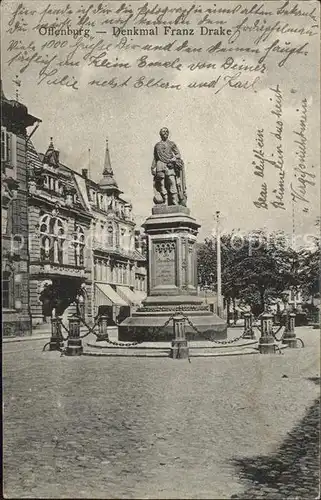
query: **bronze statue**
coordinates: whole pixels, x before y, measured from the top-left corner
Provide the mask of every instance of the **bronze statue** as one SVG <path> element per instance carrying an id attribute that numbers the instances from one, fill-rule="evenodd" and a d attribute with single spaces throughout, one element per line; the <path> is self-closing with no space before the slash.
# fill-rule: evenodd
<path id="1" fill-rule="evenodd" d="M 186 194 L 185 173 L 184 164 L 176 144 L 168 139 L 169 135 L 169 130 L 163 127 L 160 131 L 161 140 L 154 146 L 154 155 L 151 170 L 154 180 L 154 204 L 177 205 L 182 205 L 186 206 L 186 202 L 187 198 Z"/>

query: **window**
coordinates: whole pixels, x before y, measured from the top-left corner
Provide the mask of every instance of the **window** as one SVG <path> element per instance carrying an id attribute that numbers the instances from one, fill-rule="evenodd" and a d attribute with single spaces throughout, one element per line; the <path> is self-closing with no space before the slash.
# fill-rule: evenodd
<path id="1" fill-rule="evenodd" d="M 2 276 L 2 307 L 7 309 L 11 307 L 11 273 L 7 271 L 5 271 Z"/>
<path id="2" fill-rule="evenodd" d="M 7 131 L 5 127 L 1 127 L 1 161 L 4 162 L 8 162 L 10 159 L 10 135 Z"/>
<path id="3" fill-rule="evenodd" d="M 59 180 L 58 182 L 58 192 L 59 194 L 63 194 L 63 185 Z"/>
<path id="4" fill-rule="evenodd" d="M 109 225 L 107 229 L 107 243 L 108 247 L 113 247 L 113 229 L 112 225 Z"/>
<path id="5" fill-rule="evenodd" d="M 48 260 L 53 263 L 63 264 L 63 254 L 65 238 L 65 233 L 64 224 L 62 220 L 56 217 L 53 217 L 49 215 L 45 215 L 41 218 L 40 225 L 40 256 L 41 260 Z"/>
<path id="6" fill-rule="evenodd" d="M 120 247 L 125 249 L 126 248 L 125 241 L 125 230 L 126 229 L 122 228 L 120 230 L 120 242 L 119 240 Z"/>
<path id="7" fill-rule="evenodd" d="M 60 219 L 56 219 L 56 224 L 54 230 L 56 237 L 55 241 L 56 245 L 56 255 L 58 263 L 62 264 L 63 262 L 63 253 L 64 237 L 65 233 L 63 223 Z"/>
<path id="8" fill-rule="evenodd" d="M 3 207 L 1 208 L 2 230 L 2 235 L 3 235 L 7 234 L 8 222 L 8 209 Z"/>
<path id="9" fill-rule="evenodd" d="M 75 265 L 78 266 L 84 266 L 84 256 L 85 238 L 84 231 L 82 227 L 78 225 L 77 224 L 76 229 L 74 236 L 75 258 Z"/>
<path id="10" fill-rule="evenodd" d="M 43 187 L 47 189 L 49 189 L 49 179 L 47 175 L 46 174 L 43 178 Z"/>

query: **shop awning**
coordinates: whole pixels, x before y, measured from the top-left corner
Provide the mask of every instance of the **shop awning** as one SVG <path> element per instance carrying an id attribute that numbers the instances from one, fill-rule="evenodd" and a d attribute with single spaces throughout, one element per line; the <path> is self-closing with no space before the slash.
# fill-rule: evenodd
<path id="1" fill-rule="evenodd" d="M 140 304 L 140 300 L 136 297 L 135 293 L 128 287 L 124 286 L 116 286 L 117 293 L 130 305 L 138 305 Z"/>
<path id="2" fill-rule="evenodd" d="M 143 291 L 134 290 L 134 292 L 133 292 L 135 295 L 137 303 L 141 304 L 143 300 L 145 300 L 147 296 L 147 293 Z"/>
<path id="3" fill-rule="evenodd" d="M 107 305 L 128 306 L 127 302 L 125 302 L 111 286 L 107 284 L 103 283 L 96 283 L 96 296 L 95 298 L 96 306 Z"/>

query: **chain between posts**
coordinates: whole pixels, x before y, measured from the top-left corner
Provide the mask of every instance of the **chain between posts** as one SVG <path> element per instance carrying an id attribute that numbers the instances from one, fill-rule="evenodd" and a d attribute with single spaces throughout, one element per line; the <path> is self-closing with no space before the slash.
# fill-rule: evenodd
<path id="1" fill-rule="evenodd" d="M 79 318 L 82 323 L 88 328 L 88 332 L 84 334 L 79 336 L 80 340 L 86 337 L 92 332 L 100 341 L 105 341 L 110 344 L 119 347 L 130 347 L 138 345 L 144 342 L 145 340 L 130 342 L 119 342 L 110 340 L 109 337 L 108 332 L 101 334 L 94 332 L 95 328 L 99 325 L 99 323 L 101 316 L 100 314 L 96 319 L 94 324 L 91 328 L 82 317 L 78 315 L 73 315 Z M 70 337 L 70 333 L 68 329 L 64 324 L 61 318 L 57 318 L 60 325 L 67 333 L 67 337 L 63 336 L 61 329 L 59 331 L 62 341 L 66 342 Z M 164 324 L 159 327 L 153 327 L 153 336 L 169 325 L 175 315 L 174 313 Z M 49 342 L 44 346 L 43 351 L 46 347 L 51 342 Z M 115 321 L 116 327 L 121 325 Z"/>
<path id="2" fill-rule="evenodd" d="M 106 335 L 107 338 L 105 338 L 105 335 L 102 335 L 99 340 L 103 340 L 113 345 L 120 347 L 128 347 L 137 345 L 142 343 L 146 340 L 144 339 L 140 341 L 130 342 L 124 343 L 126 342 L 121 342 L 111 341 L 108 336 L 108 332 Z M 172 321 L 175 314 L 173 314 L 164 324 L 159 327 L 154 327 L 153 330 L 153 336 L 158 333 L 163 329 L 167 327 L 170 322 Z M 116 326 L 120 326 L 120 324 L 115 321 Z"/>
<path id="3" fill-rule="evenodd" d="M 241 339 L 245 336 L 246 332 L 245 331 L 239 336 L 229 340 L 216 340 L 206 337 L 206 335 L 197 328 L 188 317 L 186 314 L 180 312 L 180 313 L 187 321 L 194 331 L 205 338 L 205 339 L 214 343 L 225 345 L 231 344 Z"/>

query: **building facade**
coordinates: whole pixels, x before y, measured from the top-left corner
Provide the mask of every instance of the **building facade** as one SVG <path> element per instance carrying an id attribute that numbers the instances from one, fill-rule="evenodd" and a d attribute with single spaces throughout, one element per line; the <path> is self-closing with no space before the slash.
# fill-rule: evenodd
<path id="1" fill-rule="evenodd" d="M 62 315 L 64 320 L 75 311 L 74 300 L 78 301 L 81 314 L 88 320 L 93 320 L 99 312 L 105 312 L 113 322 L 123 320 L 146 296 L 146 260 L 135 247 L 135 224 L 133 220 L 131 204 L 122 198 L 111 167 L 108 144 L 106 144 L 105 159 L 102 177 L 98 183 L 89 178 L 88 169 L 83 169 L 81 174 L 61 163 L 59 151 L 55 148 L 52 138 L 45 154 L 38 153 L 30 141 L 28 149 L 28 181 L 29 201 L 28 205 L 30 265 L 29 273 L 30 299 L 30 307 L 33 326 L 37 328 L 46 323 L 53 314 Z"/>
<path id="2" fill-rule="evenodd" d="M 53 314 L 66 316 L 75 311 L 73 303 L 75 299 L 81 297 L 82 303 L 82 313 L 87 316 L 91 316 L 91 249 L 86 243 L 89 239 L 92 215 L 89 210 L 88 200 L 84 199 L 80 176 L 62 163 L 59 156 L 59 151 L 54 148 L 52 138 L 45 154 L 39 154 L 30 142 L 28 148 L 28 190 L 29 194 L 28 205 L 30 265 L 29 270 L 30 305 L 33 327 L 46 323 Z"/>
<path id="3" fill-rule="evenodd" d="M 27 159 L 27 146 L 32 129 L 28 134 L 29 127 L 36 127 L 40 120 L 28 113 L 28 108 L 16 100 L 8 100 L 3 93 L 1 83 L 1 168 L 2 192 L 1 201 L 2 223 L 2 296 L 3 336 L 31 335 L 31 315 L 29 305 L 29 263 L 28 240 L 29 231 L 28 222 Z"/>
<path id="4" fill-rule="evenodd" d="M 59 315 L 65 319 L 76 310 L 76 302 L 81 315 L 90 322 L 100 312 L 106 312 L 111 321 L 122 321 L 146 296 L 146 259 L 140 251 L 140 241 L 133 217 L 131 204 L 124 199 L 115 179 L 111 165 L 107 142 L 101 180 L 95 183 L 88 174 L 88 169 L 82 169 L 81 173 L 69 168 L 61 160 L 59 151 L 51 139 L 45 154 L 38 152 L 32 142 L 31 137 L 41 120 L 29 114 L 27 107 L 15 100 L 7 100 L 1 89 L 1 158 L 2 180 L 2 282 L 3 332 L 5 336 L 27 335 L 42 328 L 49 328 L 50 316 Z"/>
<path id="5" fill-rule="evenodd" d="M 82 175 L 86 182 L 87 194 L 92 215 L 92 279 L 92 288 L 93 306 L 92 315 L 96 316 L 99 311 L 105 311 L 113 321 L 120 321 L 129 315 L 132 309 L 138 306 L 146 295 L 146 260 L 139 250 L 135 237 L 135 225 L 132 212 L 132 205 L 124 199 L 115 179 L 111 163 L 108 142 L 106 141 L 104 164 L 101 180 L 97 183 L 88 177 L 88 170 L 84 169 Z"/>

